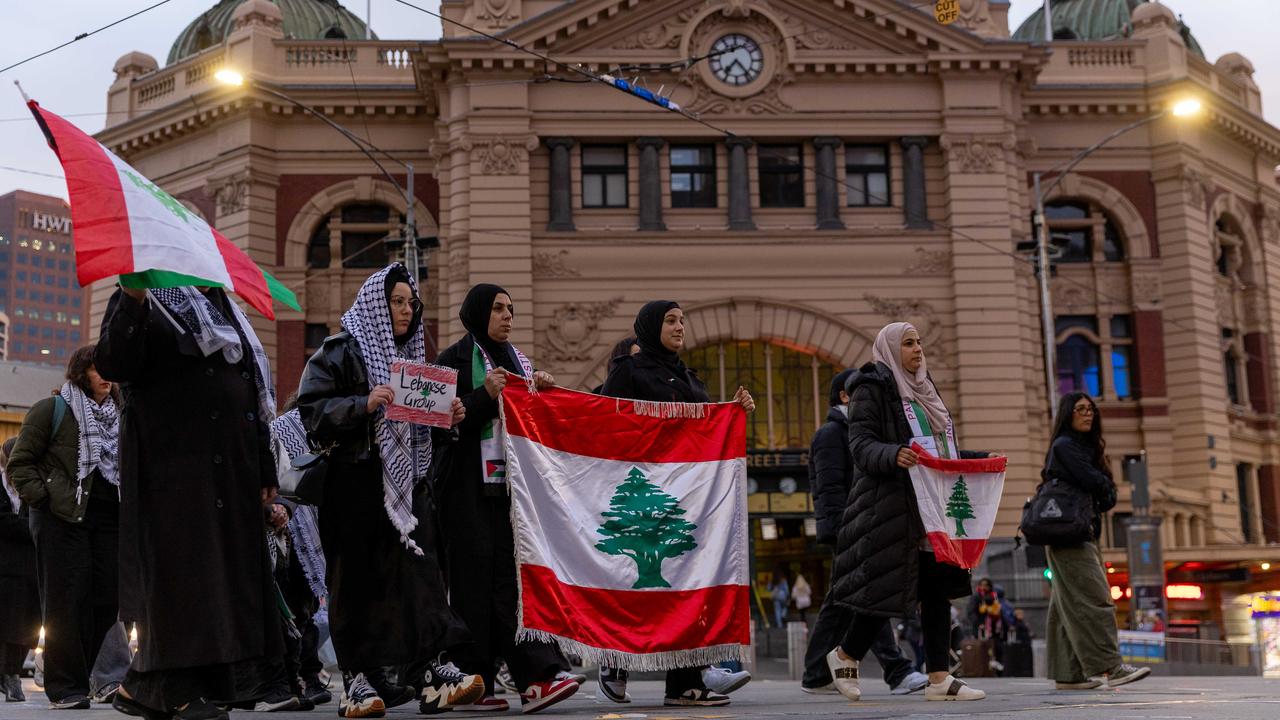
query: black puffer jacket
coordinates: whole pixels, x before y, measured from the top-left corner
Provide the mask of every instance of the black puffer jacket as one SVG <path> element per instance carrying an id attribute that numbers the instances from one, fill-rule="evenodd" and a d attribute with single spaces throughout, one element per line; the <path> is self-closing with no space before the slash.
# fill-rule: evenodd
<path id="1" fill-rule="evenodd" d="M 817 542 L 834 547 L 852 482 L 853 465 L 850 460 L 847 437 L 848 420 L 841 407 L 831 407 L 825 423 L 816 431 L 811 443 L 808 469 L 817 527 Z"/>
<path id="2" fill-rule="evenodd" d="M 912 435 L 891 370 L 882 364 L 868 362 L 850 382 L 849 446 L 855 467 L 853 484 L 839 531 L 832 592 L 837 603 L 863 614 L 890 617 L 910 616 L 916 612 L 920 549 L 925 534 L 908 472 L 896 465 L 898 450 L 909 445 Z M 954 566 L 938 563 L 932 579 L 940 583 L 948 598 L 965 597 L 971 592 L 970 573 Z M 986 453 L 961 451 L 961 458 L 986 457 Z"/>
<path id="3" fill-rule="evenodd" d="M 366 367 L 357 340 L 349 333 L 344 331 L 326 339 L 307 364 L 298 387 L 298 407 L 302 422 L 314 442 L 323 447 L 334 441 L 338 443 L 330 458 L 353 464 L 371 457 L 374 427 L 367 408 L 369 389 Z"/>

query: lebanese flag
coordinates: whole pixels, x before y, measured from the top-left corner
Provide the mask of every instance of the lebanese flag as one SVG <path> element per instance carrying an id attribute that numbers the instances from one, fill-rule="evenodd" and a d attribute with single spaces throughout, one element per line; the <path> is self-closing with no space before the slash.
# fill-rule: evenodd
<path id="1" fill-rule="evenodd" d="M 559 388 L 531 392 L 525 383 L 508 383 L 501 397 L 518 571 L 520 638 L 546 640 L 601 665 L 633 670 L 662 670 L 744 659 L 750 640 L 744 410 L 737 404 L 654 403 L 617 399 Z"/>
<path id="2" fill-rule="evenodd" d="M 86 286 L 102 278 L 119 275 L 121 284 L 131 288 L 165 288 L 200 285 L 222 287 L 234 292 L 269 319 L 274 319 L 272 298 L 300 311 L 295 294 L 252 261 L 244 252 L 207 223 L 76 126 L 29 100 L 28 105 L 64 168 L 70 201 L 79 285 Z"/>
<path id="3" fill-rule="evenodd" d="M 916 443 L 911 447 L 918 456 L 918 463 L 909 470 L 922 521 L 937 560 L 968 569 L 976 567 L 984 551 L 993 528 L 1003 489 L 1007 457 L 966 460 L 954 460 L 935 457 Z"/>

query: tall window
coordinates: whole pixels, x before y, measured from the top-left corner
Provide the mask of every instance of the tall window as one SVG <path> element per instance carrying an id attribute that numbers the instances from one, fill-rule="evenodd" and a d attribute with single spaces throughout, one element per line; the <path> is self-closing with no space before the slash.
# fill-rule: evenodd
<path id="1" fill-rule="evenodd" d="M 714 208 L 717 204 L 715 145 L 672 145 L 670 151 L 670 169 L 671 203 L 673 208 Z"/>
<path id="2" fill-rule="evenodd" d="M 1109 400 L 1132 400 L 1136 395 L 1136 377 L 1133 359 L 1133 338 L 1132 317 L 1128 315 L 1116 315 L 1100 318 L 1090 315 L 1058 316 L 1056 323 L 1057 343 L 1056 367 L 1060 394 L 1079 391 L 1087 393 L 1094 397 Z"/>
<path id="3" fill-rule="evenodd" d="M 760 200 L 761 207 L 805 207 L 803 173 L 803 147 L 798 145 L 760 145 L 758 149 Z"/>
<path id="4" fill-rule="evenodd" d="M 1253 506 L 1253 470 L 1250 464 L 1244 463 L 1236 463 L 1237 490 L 1242 536 L 1246 542 L 1253 542 L 1257 539 L 1254 537 Z"/>
<path id="5" fill-rule="evenodd" d="M 582 207 L 587 208 L 624 208 L 628 206 L 627 180 L 627 147 L 623 145 L 583 145 L 582 150 Z"/>
<path id="6" fill-rule="evenodd" d="M 1125 260 L 1125 252 L 1119 231 L 1097 204 L 1081 201 L 1061 201 L 1046 205 L 1045 212 L 1049 227 L 1051 241 L 1059 255 L 1057 263 L 1119 262 Z"/>
<path id="7" fill-rule="evenodd" d="M 320 223 L 320 224 L 310 238 L 307 257 L 308 269 L 323 269 L 331 266 L 330 231 L 328 217 Z"/>
<path id="8" fill-rule="evenodd" d="M 888 148 L 883 145 L 849 145 L 845 149 L 846 170 L 847 204 L 851 206 L 886 206 L 890 205 Z"/>
<path id="9" fill-rule="evenodd" d="M 729 400 L 739 385 L 749 388 L 758 403 L 757 411 L 748 416 L 748 449 L 759 450 L 795 448 L 807 448 L 814 432 L 825 421 L 830 381 L 840 369 L 815 355 L 765 342 L 730 342 L 695 349 L 685 354 L 685 361 L 704 381 L 713 400 Z"/>
<path id="10" fill-rule="evenodd" d="M 1233 330 L 1228 328 L 1223 328 L 1221 332 L 1223 351 L 1224 377 L 1227 395 L 1231 405 L 1245 405 L 1244 393 L 1241 384 L 1242 373 L 1241 366 L 1244 355 L 1243 346 L 1241 340 Z"/>
<path id="11" fill-rule="evenodd" d="M 399 215 L 385 205 L 377 203 L 357 203 L 343 206 L 335 218 L 331 215 L 330 220 L 331 230 L 335 224 L 341 233 L 342 265 L 346 268 L 381 268 L 387 264 L 388 258 L 384 240 L 390 235 L 399 232 L 400 222 Z"/>
<path id="12" fill-rule="evenodd" d="M 1135 396 L 1134 387 L 1133 340 L 1132 317 L 1127 315 L 1117 315 L 1110 318 L 1110 352 L 1112 379 L 1112 386 L 1117 400 L 1129 400 Z"/>

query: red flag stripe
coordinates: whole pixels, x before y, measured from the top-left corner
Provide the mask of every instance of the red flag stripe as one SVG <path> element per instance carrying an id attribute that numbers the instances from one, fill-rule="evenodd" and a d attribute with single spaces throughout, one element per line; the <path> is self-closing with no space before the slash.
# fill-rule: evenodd
<path id="1" fill-rule="evenodd" d="M 1000 473 L 1005 472 L 1007 464 L 1007 457 L 971 459 L 946 459 L 933 456 L 926 450 L 918 444 L 912 443 L 912 449 L 918 454 L 918 461 L 920 465 L 945 472 L 978 474 L 985 473 Z"/>
<path id="2" fill-rule="evenodd" d="M 609 590 L 579 587 L 561 583 L 552 570 L 542 566 L 522 565 L 520 569 L 524 627 L 572 639 L 589 646 L 636 654 L 654 653 L 731 644 L 749 645 L 749 587 L 742 585 L 724 585 L 695 590 Z"/>
<path id="3" fill-rule="evenodd" d="M 746 416 L 740 405 L 733 403 L 706 404 L 704 418 L 659 418 L 635 414 L 633 401 L 605 397 L 559 388 L 552 388 L 537 393 L 527 401 L 504 403 L 506 431 L 553 449 L 582 456 L 635 462 L 660 463 L 727 461 L 745 457 Z M 526 383 L 515 381 L 507 384 L 503 394 L 528 394 Z M 734 416 L 732 422 L 720 421 L 726 414 Z"/>
<path id="4" fill-rule="evenodd" d="M 958 539 L 948 536 L 944 531 L 927 532 L 927 537 L 938 561 L 970 569 L 976 567 L 982 556 L 988 541 L 984 539 Z"/>
<path id="5" fill-rule="evenodd" d="M 270 292 L 261 268 L 250 259 L 247 254 L 216 230 L 213 230 L 218 250 L 234 285 L 234 292 L 271 321 L 275 318 Z"/>
<path id="6" fill-rule="evenodd" d="M 98 142 L 61 117 L 45 111 L 33 100 L 28 105 L 40 117 L 52 138 L 52 143 L 64 168 L 75 235 L 75 251 L 78 283 L 86 287 L 96 280 L 134 271 L 129 215 L 115 165 Z"/>

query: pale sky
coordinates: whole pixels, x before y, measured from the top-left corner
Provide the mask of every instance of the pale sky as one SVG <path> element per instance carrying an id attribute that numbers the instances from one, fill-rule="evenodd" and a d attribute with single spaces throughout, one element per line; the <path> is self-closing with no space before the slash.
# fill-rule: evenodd
<path id="1" fill-rule="evenodd" d="M 173 40 L 191 20 L 215 4 L 213 0 L 171 0 L 168 4 L 15 69 L 0 74 L 0 195 L 17 188 L 66 197 L 61 169 L 11 83 L 16 80 L 45 107 L 72 120 L 89 133 L 103 128 L 106 92 L 114 77 L 112 67 L 116 59 L 133 49 L 148 53 L 163 63 Z M 1212 62 L 1227 52 L 1240 52 L 1254 63 L 1268 119 L 1280 125 L 1280 47 L 1270 31 L 1277 0 L 1164 0 L 1189 25 Z M 0 44 L 0 67 L 4 67 L 153 4 L 155 0 L 0 0 L 0 25 L 6 29 L 4 44 Z M 371 0 L 372 28 L 383 39 L 432 39 L 440 37 L 439 20 L 389 0 Z M 1016 28 L 1043 0 L 1013 0 L 1009 26 Z M 346 0 L 347 7 L 363 17 L 367 4 L 359 0 Z M 413 3 L 438 10 L 439 0 L 417 0 Z"/>

